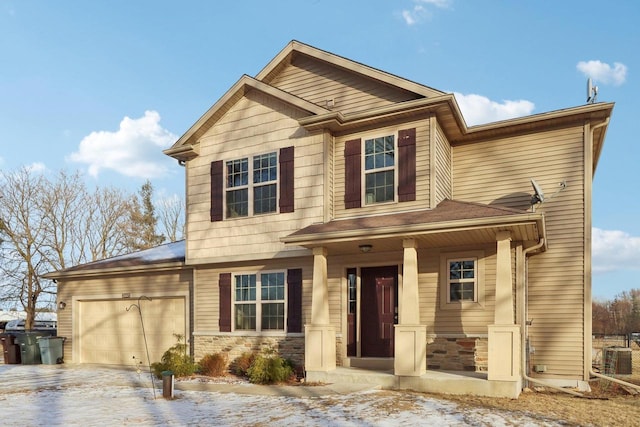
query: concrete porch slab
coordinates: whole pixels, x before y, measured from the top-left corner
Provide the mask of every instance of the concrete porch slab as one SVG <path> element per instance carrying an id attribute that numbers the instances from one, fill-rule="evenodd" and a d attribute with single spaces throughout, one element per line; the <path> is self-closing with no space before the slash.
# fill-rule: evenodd
<path id="1" fill-rule="evenodd" d="M 463 395 L 473 395 L 495 397 L 517 398 L 521 392 L 522 386 L 521 381 L 487 381 L 487 373 L 452 371 L 428 371 L 423 375 L 419 377 L 398 376 L 394 375 L 392 370 L 378 371 L 356 368 L 339 367 L 334 370 L 327 372 L 313 372 L 307 371 L 306 379 L 311 382 L 334 383 L 352 383 L 376 385 L 384 389 L 399 390 L 409 390 L 429 393 Z"/>

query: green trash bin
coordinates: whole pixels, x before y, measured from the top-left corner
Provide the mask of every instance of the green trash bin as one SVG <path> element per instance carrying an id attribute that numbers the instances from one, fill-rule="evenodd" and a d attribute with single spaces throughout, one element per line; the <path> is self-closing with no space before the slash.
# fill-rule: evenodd
<path id="1" fill-rule="evenodd" d="M 37 341 L 41 356 L 41 360 L 43 364 L 59 364 L 63 363 L 63 346 L 66 339 L 65 337 L 51 336 L 38 337 Z"/>
<path id="2" fill-rule="evenodd" d="M 26 331 L 16 336 L 15 342 L 20 346 L 21 359 L 21 363 L 25 365 L 42 364 L 40 349 L 38 343 L 38 337 L 49 336 L 51 332 L 45 331 Z"/>

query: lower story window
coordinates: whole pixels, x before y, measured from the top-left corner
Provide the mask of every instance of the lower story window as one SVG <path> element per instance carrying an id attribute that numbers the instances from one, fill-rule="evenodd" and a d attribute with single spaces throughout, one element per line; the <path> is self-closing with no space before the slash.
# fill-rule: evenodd
<path id="1" fill-rule="evenodd" d="M 255 331 L 272 330 L 285 330 L 285 272 L 268 272 L 259 274 L 239 274 L 234 277 L 234 317 L 236 330 L 251 330 Z"/>
<path id="2" fill-rule="evenodd" d="M 476 302 L 476 291 L 477 277 L 476 266 L 477 262 L 475 258 L 470 259 L 448 260 L 448 302 L 467 301 Z"/>

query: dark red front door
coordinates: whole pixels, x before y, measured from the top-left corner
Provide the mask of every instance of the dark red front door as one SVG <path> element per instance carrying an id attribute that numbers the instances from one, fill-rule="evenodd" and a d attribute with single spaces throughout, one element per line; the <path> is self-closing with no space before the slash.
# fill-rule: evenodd
<path id="1" fill-rule="evenodd" d="M 361 294 L 362 298 L 361 309 L 361 357 L 394 357 L 394 328 L 397 305 L 396 299 L 397 291 L 397 266 L 385 267 L 362 268 L 361 273 Z"/>

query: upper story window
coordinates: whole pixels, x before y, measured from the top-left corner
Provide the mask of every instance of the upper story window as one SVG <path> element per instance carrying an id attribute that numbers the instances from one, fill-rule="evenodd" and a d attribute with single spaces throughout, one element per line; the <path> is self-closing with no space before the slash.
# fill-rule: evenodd
<path id="1" fill-rule="evenodd" d="M 277 152 L 254 156 L 251 163 L 248 158 L 239 159 L 226 162 L 226 218 L 247 217 L 251 211 L 254 215 L 273 212 L 277 211 L 277 179 L 278 173 Z"/>
<path id="2" fill-rule="evenodd" d="M 361 138 L 345 141 L 344 158 L 345 156 L 344 201 L 345 209 L 359 208 L 380 203 L 416 201 L 416 128 L 409 128 L 385 135 L 377 135 L 373 138 L 365 138 L 364 143 Z"/>
<path id="3" fill-rule="evenodd" d="M 366 139 L 364 143 L 365 152 L 364 156 L 365 174 L 365 203 L 369 204 L 393 201 L 395 200 L 395 135 L 388 135 L 388 136 Z"/>
<path id="4" fill-rule="evenodd" d="M 221 221 L 227 218 L 236 218 L 275 212 L 286 213 L 294 212 L 294 146 L 282 148 L 274 152 L 230 160 L 216 160 L 211 163 L 211 200 L 210 211 L 211 221 Z"/>

